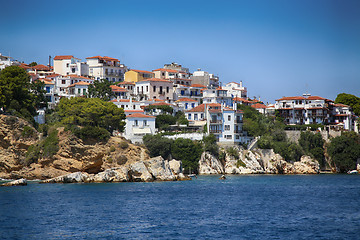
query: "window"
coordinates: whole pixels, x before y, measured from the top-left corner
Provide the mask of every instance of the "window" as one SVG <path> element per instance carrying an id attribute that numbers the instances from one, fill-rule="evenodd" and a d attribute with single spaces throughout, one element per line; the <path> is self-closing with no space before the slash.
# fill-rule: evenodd
<path id="1" fill-rule="evenodd" d="M 72 68 L 72 73 L 75 73 L 75 68 Z"/>
<path id="2" fill-rule="evenodd" d="M 203 114 L 201 114 L 201 119 L 203 119 Z"/>
<path id="3" fill-rule="evenodd" d="M 225 138 L 228 139 L 232 139 L 232 135 L 225 135 Z"/>
<path id="4" fill-rule="evenodd" d="M 138 120 L 135 120 L 135 126 L 138 126 Z"/>
<path id="5" fill-rule="evenodd" d="M 142 85 L 141 87 L 141 92 L 143 93 L 144 92 L 143 87 Z"/>
<path id="6" fill-rule="evenodd" d="M 198 114 L 194 114 L 194 120 L 198 120 Z"/>
<path id="7" fill-rule="evenodd" d="M 49 93 L 50 93 L 50 87 L 46 87 L 46 92 Z"/>
<path id="8" fill-rule="evenodd" d="M 232 116 L 228 115 L 228 121 L 231 121 L 231 117 Z"/>
<path id="9" fill-rule="evenodd" d="M 156 92 L 156 86 L 153 86 L 153 92 Z"/>
<path id="10" fill-rule="evenodd" d="M 166 88 L 167 93 L 169 93 L 169 87 Z"/>
<path id="11" fill-rule="evenodd" d="M 147 120 L 144 120 L 143 122 L 143 126 L 147 126 Z"/>
<path id="12" fill-rule="evenodd" d="M 230 130 L 230 125 L 225 125 L 225 130 Z"/>
<path id="13" fill-rule="evenodd" d="M 191 114 L 188 114 L 188 120 L 191 120 Z"/>
<path id="14" fill-rule="evenodd" d="M 69 67 L 69 63 L 68 64 L 67 62 L 66 67 Z"/>
<path id="15" fill-rule="evenodd" d="M 192 103 L 191 106 L 193 109 L 195 107 L 195 103 Z"/>
<path id="16" fill-rule="evenodd" d="M 188 103 L 185 103 L 185 109 L 188 109 Z"/>
<path id="17" fill-rule="evenodd" d="M 124 105 L 120 105 L 122 106 L 120 107 L 124 109 Z"/>
<path id="18" fill-rule="evenodd" d="M 66 84 L 66 80 L 62 80 L 61 82 L 62 84 Z"/>
<path id="19" fill-rule="evenodd" d="M 78 94 L 81 94 L 81 89 L 78 89 Z"/>
<path id="20" fill-rule="evenodd" d="M 147 85 L 146 88 L 146 92 L 150 91 L 149 90 Z"/>
<path id="21" fill-rule="evenodd" d="M 236 139 L 240 139 L 240 136 L 238 135 L 236 135 Z"/>
<path id="22" fill-rule="evenodd" d="M 83 95 L 86 95 L 86 89 L 83 89 Z"/>
<path id="23" fill-rule="evenodd" d="M 137 91 L 139 94 L 139 87 L 137 87 Z"/>

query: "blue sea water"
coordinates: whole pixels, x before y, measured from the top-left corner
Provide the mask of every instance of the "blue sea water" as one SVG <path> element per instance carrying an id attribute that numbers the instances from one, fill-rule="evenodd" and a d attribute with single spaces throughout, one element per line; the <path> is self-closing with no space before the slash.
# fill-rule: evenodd
<path id="1" fill-rule="evenodd" d="M 19 187 L 0 187 L 0 239 L 360 239 L 360 175 L 247 175 L 245 176 L 230 176 L 225 180 L 219 180 L 217 176 L 201 176 L 192 181 L 176 182 L 130 183 L 67 184 L 45 184 L 31 183 L 27 186 Z"/>

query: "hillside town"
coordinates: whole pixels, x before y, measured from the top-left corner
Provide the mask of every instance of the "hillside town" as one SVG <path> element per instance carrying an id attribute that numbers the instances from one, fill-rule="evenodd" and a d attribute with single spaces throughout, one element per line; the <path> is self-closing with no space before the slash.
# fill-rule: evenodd
<path id="1" fill-rule="evenodd" d="M 284 119 L 284 123 L 289 125 L 322 124 L 333 130 L 359 131 L 356 121 L 356 117 L 349 106 L 342 104 L 335 104 L 333 100 L 307 94 L 300 96 L 282 97 L 276 100 L 274 104 L 265 104 L 259 99 L 252 99 L 248 97 L 248 91 L 242 81 L 223 84 L 216 75 L 200 69 L 193 72 L 177 63 L 171 63 L 154 70 L 143 70 L 133 69 L 121 63 L 119 59 L 106 56 L 97 56 L 87 57 L 84 61 L 72 55 L 60 55 L 53 58 L 49 57 L 49 62 L 46 66 L 41 64 L 31 65 L 14 60 L 10 57 L 0 54 L 0 70 L 12 65 L 16 65 L 26 70 L 29 74 L 32 81 L 40 81 L 44 83 L 49 108 L 53 108 L 62 98 L 81 97 L 87 96 L 89 87 L 97 80 L 105 79 L 112 83 L 111 88 L 115 96 L 111 100 L 118 108 L 123 108 L 126 115 L 126 124 L 124 133 L 121 133 L 125 138 L 135 143 L 141 143 L 144 135 L 149 134 L 156 134 L 159 130 L 155 127 L 156 116 L 164 113 L 162 105 L 173 108 L 172 116 L 181 110 L 184 114 L 189 123 L 185 125 L 170 125 L 171 129 L 180 133 L 173 137 L 189 138 L 193 140 L 201 140 L 203 136 L 211 133 L 215 135 L 217 140 L 220 145 L 248 144 L 254 139 L 243 130 L 243 111 L 237 109 L 237 104 L 242 104 L 250 106 L 265 115 L 278 115 Z M 45 123 L 45 109 L 40 109 L 36 118 L 37 123 Z"/>

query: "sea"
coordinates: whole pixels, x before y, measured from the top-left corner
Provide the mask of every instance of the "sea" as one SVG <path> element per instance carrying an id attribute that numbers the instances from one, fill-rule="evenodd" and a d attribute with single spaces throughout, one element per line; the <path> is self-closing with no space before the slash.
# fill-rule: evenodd
<path id="1" fill-rule="evenodd" d="M 48 184 L 39 184 L 31 181 L 27 186 L 0 187 L 0 239 L 360 239 L 360 175 L 322 174 L 318 175 L 232 175 L 221 181 L 218 175 L 208 176 L 199 176 L 191 181 L 136 183 Z"/>

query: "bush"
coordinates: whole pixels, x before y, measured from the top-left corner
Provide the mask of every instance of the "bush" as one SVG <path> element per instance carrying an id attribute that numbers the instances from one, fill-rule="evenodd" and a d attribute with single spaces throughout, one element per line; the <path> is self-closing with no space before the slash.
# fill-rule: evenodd
<path id="1" fill-rule="evenodd" d="M 144 144 L 149 151 L 151 157 L 161 156 L 165 159 L 169 158 L 171 154 L 171 146 L 173 142 L 173 140 L 163 137 L 159 135 L 144 135 L 143 140 Z"/>
<path id="2" fill-rule="evenodd" d="M 219 148 L 216 142 L 217 142 L 216 139 L 215 135 L 211 134 L 210 135 L 203 138 L 204 146 L 204 151 L 210 152 L 212 154 L 216 157 L 220 156 L 219 155 Z"/>
<path id="3" fill-rule="evenodd" d="M 114 152 L 116 150 L 115 146 L 111 146 L 110 148 L 110 152 Z"/>
<path id="4" fill-rule="evenodd" d="M 236 165 L 237 168 L 241 167 L 240 166 L 245 168 L 246 166 L 246 164 L 240 159 L 238 159 Z"/>
<path id="5" fill-rule="evenodd" d="M 238 151 L 233 147 L 229 147 L 231 148 L 227 148 L 226 152 L 231 156 L 235 158 L 237 160 L 240 158 L 239 155 Z"/>
<path id="6" fill-rule="evenodd" d="M 91 139 L 99 140 L 102 141 L 106 141 L 110 138 L 110 134 L 106 129 L 99 127 L 85 126 L 87 127 L 79 128 L 72 128 L 73 133 L 78 137 L 84 140 Z"/>
<path id="7" fill-rule="evenodd" d="M 118 156 L 117 160 L 117 164 L 122 165 L 126 163 L 128 159 L 127 158 L 125 155 L 121 155 L 119 156 Z"/>
<path id="8" fill-rule="evenodd" d="M 165 114 L 160 115 L 156 116 L 156 120 L 155 124 L 156 128 L 158 128 L 162 130 L 167 130 L 169 129 L 169 125 L 173 125 L 176 124 L 176 118 L 174 116 Z"/>
<path id="9" fill-rule="evenodd" d="M 171 149 L 171 153 L 174 159 L 181 160 L 183 164 L 183 168 L 187 170 L 191 168 L 192 170 L 197 171 L 198 167 L 198 162 L 201 156 L 202 152 L 202 147 L 200 144 L 189 139 L 177 138 L 173 143 Z"/>
<path id="10" fill-rule="evenodd" d="M 35 135 L 35 131 L 32 127 L 26 126 L 25 125 L 22 132 L 22 136 L 26 138 L 27 138 L 31 137 Z"/>
<path id="11" fill-rule="evenodd" d="M 125 141 L 123 141 L 119 143 L 119 147 L 123 149 L 125 149 L 129 147 L 129 144 Z"/>

